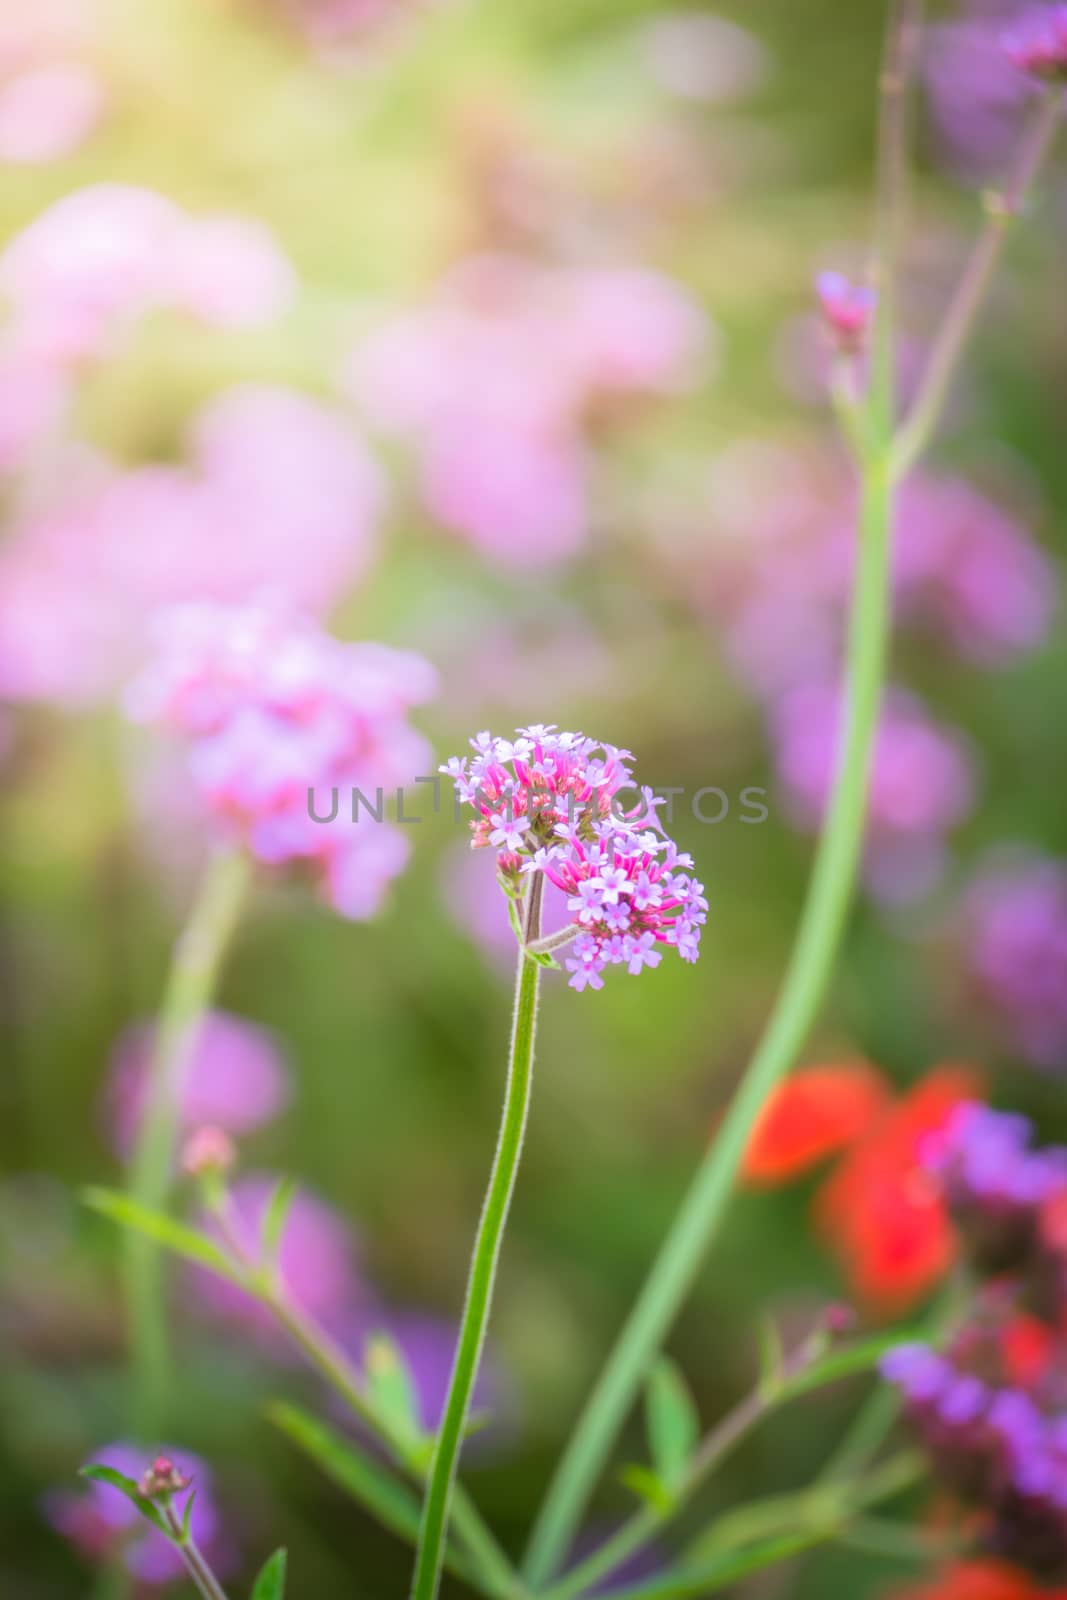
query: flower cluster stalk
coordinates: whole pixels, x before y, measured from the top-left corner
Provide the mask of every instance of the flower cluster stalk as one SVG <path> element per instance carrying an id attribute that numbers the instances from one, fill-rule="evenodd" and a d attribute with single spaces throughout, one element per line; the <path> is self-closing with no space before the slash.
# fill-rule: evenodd
<path id="1" fill-rule="evenodd" d="M 242 853 L 233 851 L 217 855 L 211 862 L 186 925 L 176 945 L 159 1017 L 149 1068 L 143 1109 L 127 1182 L 131 1198 L 148 1210 L 164 1208 L 171 1184 L 175 1155 L 180 1087 L 198 1025 L 213 996 L 220 967 L 244 903 L 250 879 L 251 865 Z M 162 1431 L 163 1414 L 169 1387 L 169 1348 L 162 1267 L 158 1244 L 130 1230 L 125 1241 L 125 1286 L 130 1329 L 134 1402 L 134 1432 L 145 1440 Z"/>
<path id="2" fill-rule="evenodd" d="M 445 1408 L 436 1441 L 425 1498 L 411 1592 L 413 1600 L 434 1600 L 439 1586 L 450 1507 L 458 1461 L 487 1328 L 498 1261 L 516 1179 L 530 1103 L 540 967 L 526 949 L 539 939 L 543 874 L 534 871 L 528 891 L 523 922 L 523 939 L 518 953 L 515 1000 L 505 1102 L 498 1143 L 483 1210 L 473 1250 L 465 1304 Z"/>

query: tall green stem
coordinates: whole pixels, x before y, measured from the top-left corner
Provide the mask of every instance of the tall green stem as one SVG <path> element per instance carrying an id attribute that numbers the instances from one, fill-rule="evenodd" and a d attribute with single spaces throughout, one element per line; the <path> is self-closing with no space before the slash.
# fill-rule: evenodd
<path id="1" fill-rule="evenodd" d="M 526 1582 L 538 1589 L 559 1569 L 614 1440 L 652 1359 L 673 1323 L 721 1221 L 750 1133 L 768 1095 L 789 1071 L 813 1023 L 831 977 L 854 886 L 863 837 L 870 761 L 886 665 L 890 604 L 889 562 L 893 491 L 889 462 L 894 416 L 892 332 L 896 259 L 906 184 L 907 92 L 912 73 L 922 0 L 899 0 L 891 9 L 882 85 L 875 279 L 880 297 L 865 427 L 857 565 L 850 616 L 845 681 L 844 731 L 833 789 L 796 938 L 778 999 L 717 1137 L 701 1165 L 624 1328 L 579 1419 L 535 1525 L 523 1567 Z"/>
<path id="2" fill-rule="evenodd" d="M 473 1249 L 466 1298 L 446 1404 L 436 1441 L 424 1503 L 411 1593 L 413 1600 L 435 1600 L 439 1585 L 451 1498 L 471 1399 L 486 1334 L 497 1267 L 518 1168 L 530 1104 L 540 967 L 524 950 L 539 938 L 542 873 L 536 872 L 529 889 L 517 969 L 515 1001 L 506 1092 L 500 1132 L 484 1206 Z"/>
<path id="3" fill-rule="evenodd" d="M 240 912 L 250 878 L 250 864 L 242 852 L 229 852 L 216 856 L 209 867 L 187 923 L 177 942 L 164 994 L 150 1063 L 144 1106 L 130 1168 L 129 1193 L 138 1204 L 153 1211 L 164 1207 L 172 1180 L 181 1080 L 200 1020 L 213 995 L 220 965 Z M 157 1244 L 131 1230 L 125 1240 L 125 1283 L 132 1349 L 135 1433 L 144 1440 L 158 1432 L 169 1378 L 169 1349 L 161 1261 Z"/>

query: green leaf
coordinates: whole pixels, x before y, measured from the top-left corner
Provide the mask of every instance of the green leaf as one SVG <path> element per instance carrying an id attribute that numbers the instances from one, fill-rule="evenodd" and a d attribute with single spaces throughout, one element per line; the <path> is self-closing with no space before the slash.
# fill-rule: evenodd
<path id="1" fill-rule="evenodd" d="M 655 1474 L 668 1489 L 672 1489 L 684 1475 L 699 1436 L 699 1418 L 689 1389 L 678 1367 L 667 1358 L 661 1358 L 653 1369 L 646 1388 L 646 1418 L 650 1451 Z"/>
<path id="2" fill-rule="evenodd" d="M 273 1190 L 264 1214 L 261 1231 L 261 1252 L 263 1261 L 272 1265 L 277 1261 L 282 1238 L 290 1209 L 297 1192 L 297 1182 L 290 1177 L 282 1177 Z"/>
<path id="3" fill-rule="evenodd" d="M 251 1600 L 284 1600 L 286 1578 L 287 1556 L 285 1549 L 279 1549 L 270 1557 L 257 1578 L 252 1591 Z"/>
<path id="4" fill-rule="evenodd" d="M 661 1512 L 669 1512 L 673 1503 L 673 1497 L 665 1484 L 651 1469 L 643 1465 L 631 1464 L 620 1471 L 620 1481 L 641 1499 Z"/>
<path id="5" fill-rule="evenodd" d="M 92 1463 L 80 1468 L 80 1475 L 92 1481 L 109 1485 L 125 1495 L 143 1517 L 174 1543 L 174 1538 L 159 1509 L 154 1503 L 141 1494 L 137 1482 L 107 1465 Z"/>
<path id="6" fill-rule="evenodd" d="M 99 1188 L 90 1188 L 83 1192 L 84 1203 L 91 1209 L 122 1226 L 150 1239 L 187 1260 L 202 1266 L 242 1287 L 248 1287 L 245 1273 L 210 1237 L 178 1222 L 165 1214 L 144 1207 L 120 1192 Z"/>
<path id="7" fill-rule="evenodd" d="M 345 1437 L 299 1408 L 285 1402 L 275 1402 L 268 1409 L 269 1419 L 337 1485 L 372 1514 L 385 1527 L 414 1546 L 418 1539 L 421 1512 L 419 1499 L 408 1485 L 397 1480 L 382 1461 L 375 1459 L 351 1438 Z M 458 1576 L 471 1579 L 471 1564 L 451 1544 L 446 1548 L 445 1565 Z"/>
<path id="8" fill-rule="evenodd" d="M 189 1494 L 184 1508 L 182 1520 L 182 1543 L 188 1543 L 190 1536 L 191 1516 L 196 1497 L 196 1492 L 194 1488 Z"/>
<path id="9" fill-rule="evenodd" d="M 416 1441 L 422 1439 L 423 1431 L 419 1422 L 414 1382 L 405 1358 L 395 1342 L 385 1333 L 379 1332 L 368 1337 L 364 1355 L 367 1394 L 377 1413 L 385 1419 L 394 1437 Z"/>

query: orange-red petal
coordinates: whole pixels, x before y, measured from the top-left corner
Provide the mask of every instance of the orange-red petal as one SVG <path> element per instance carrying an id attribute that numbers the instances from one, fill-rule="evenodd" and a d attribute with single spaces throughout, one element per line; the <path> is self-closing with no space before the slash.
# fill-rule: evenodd
<path id="1" fill-rule="evenodd" d="M 789 1181 L 852 1144 L 884 1110 L 889 1098 L 886 1082 L 876 1069 L 861 1060 L 805 1068 L 793 1074 L 769 1099 L 756 1125 L 744 1159 L 743 1178 L 753 1184 L 771 1186 Z"/>

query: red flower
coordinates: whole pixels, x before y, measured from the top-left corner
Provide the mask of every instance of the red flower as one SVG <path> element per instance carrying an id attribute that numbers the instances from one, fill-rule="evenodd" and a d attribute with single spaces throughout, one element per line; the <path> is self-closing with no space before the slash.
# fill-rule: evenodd
<path id="1" fill-rule="evenodd" d="M 999 1561 L 976 1561 L 954 1565 L 931 1583 L 920 1588 L 896 1592 L 894 1600 L 1066 1600 L 1064 1591 L 1050 1592 L 1036 1587 L 1028 1576 Z"/>
<path id="2" fill-rule="evenodd" d="M 904 1097 L 893 1100 L 878 1074 L 864 1063 L 803 1072 L 780 1090 L 764 1113 L 746 1159 L 745 1172 L 752 1182 L 768 1182 L 792 1176 L 835 1149 L 846 1149 L 842 1160 L 816 1197 L 815 1223 L 839 1256 L 856 1295 L 880 1313 L 897 1314 L 924 1296 L 946 1272 L 957 1252 L 954 1232 L 935 1188 L 919 1164 L 919 1153 L 928 1136 L 942 1127 L 955 1107 L 980 1093 L 975 1075 L 965 1067 L 941 1066 Z"/>
<path id="3" fill-rule="evenodd" d="M 880 1074 L 868 1063 L 856 1061 L 802 1069 L 791 1076 L 771 1097 L 758 1120 L 744 1160 L 743 1175 L 750 1183 L 776 1185 L 799 1175 L 853 1143 L 889 1100 L 889 1088 Z"/>

